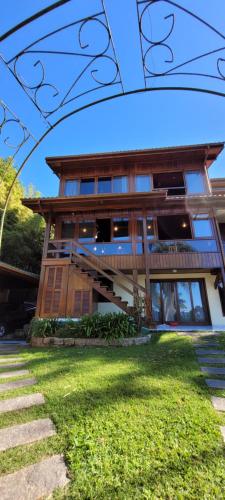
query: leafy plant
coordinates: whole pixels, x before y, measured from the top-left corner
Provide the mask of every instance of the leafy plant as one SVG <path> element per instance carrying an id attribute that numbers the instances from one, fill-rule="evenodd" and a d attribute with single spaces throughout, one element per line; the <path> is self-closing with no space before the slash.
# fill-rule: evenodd
<path id="1" fill-rule="evenodd" d="M 50 318 L 42 319 L 34 318 L 31 323 L 30 330 L 30 335 L 37 337 L 48 337 L 52 336 L 61 337 L 81 337 L 114 339 L 127 337 L 131 337 L 137 335 L 137 327 L 134 319 L 123 313 L 110 313 L 103 315 L 96 313 L 95 314 L 83 316 L 79 321 L 74 321 L 70 319 L 65 321 Z"/>

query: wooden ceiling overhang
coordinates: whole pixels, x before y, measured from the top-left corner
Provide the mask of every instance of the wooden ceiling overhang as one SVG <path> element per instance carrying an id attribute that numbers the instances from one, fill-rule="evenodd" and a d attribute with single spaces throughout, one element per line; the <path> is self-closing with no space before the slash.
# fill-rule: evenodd
<path id="1" fill-rule="evenodd" d="M 63 213 L 75 212 L 75 213 L 107 210 L 148 209 L 154 209 L 162 205 L 166 199 L 166 190 L 161 190 L 163 192 L 139 193 L 109 194 L 61 197 L 45 198 L 36 198 L 24 199 L 22 200 L 23 204 L 34 212 L 43 215 L 47 213 Z"/>
<path id="2" fill-rule="evenodd" d="M 209 168 L 224 148 L 224 143 L 220 142 L 221 143 L 215 143 L 176 147 L 161 148 L 138 150 L 91 154 L 65 156 L 47 157 L 46 161 L 48 165 L 59 178 L 62 175 L 74 173 L 78 170 L 83 169 L 85 173 L 85 169 L 98 166 L 99 170 L 102 167 L 117 167 L 123 165 L 123 168 L 131 166 L 135 164 L 149 165 L 154 164 L 161 164 L 171 162 L 178 162 L 179 166 L 184 161 L 196 161 L 203 162 Z"/>
<path id="3" fill-rule="evenodd" d="M 4 286 L 9 285 L 9 287 L 12 285 L 19 288 L 22 287 L 38 287 L 39 279 L 39 275 L 32 273 L 8 264 L 4 262 L 0 261 L 0 286 Z"/>
<path id="4" fill-rule="evenodd" d="M 108 210 L 166 210 L 170 211 L 177 210 L 182 210 L 187 211 L 195 209 L 205 210 L 212 209 L 225 209 L 225 194 L 220 194 L 188 196 L 167 196 L 166 190 L 161 190 L 161 192 L 141 193 L 112 194 L 102 195 L 90 195 L 71 197 L 33 198 L 27 199 L 23 199 L 23 204 L 29 208 L 34 212 L 44 216 L 49 213 L 53 214 L 60 213 L 75 213 L 94 212 Z"/>

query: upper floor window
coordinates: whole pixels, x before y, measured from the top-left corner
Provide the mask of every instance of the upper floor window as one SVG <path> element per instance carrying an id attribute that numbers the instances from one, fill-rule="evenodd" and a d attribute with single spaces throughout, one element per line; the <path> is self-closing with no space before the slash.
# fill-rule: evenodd
<path id="1" fill-rule="evenodd" d="M 124 193 L 128 192 L 128 180 L 127 176 L 117 176 L 113 177 L 113 192 L 116 193 Z"/>
<path id="2" fill-rule="evenodd" d="M 117 219 L 113 219 L 113 240 L 125 240 L 129 239 L 129 220 L 126 218 L 115 218 Z"/>
<path id="3" fill-rule="evenodd" d="M 135 188 L 136 192 L 147 192 L 151 191 L 152 187 L 152 183 L 150 175 L 144 175 L 140 174 L 142 175 L 136 175 L 135 182 Z"/>
<path id="4" fill-rule="evenodd" d="M 187 189 L 187 193 L 190 194 L 195 194 L 204 193 L 205 191 L 204 181 L 202 173 L 199 171 L 195 171 L 191 172 L 186 172 L 185 175 Z"/>
<path id="5" fill-rule="evenodd" d="M 195 237 L 198 238 L 212 238 L 213 236 L 213 232 L 211 220 L 209 219 L 207 214 L 199 214 L 195 216 L 193 216 L 193 221 L 192 221 L 194 232 Z"/>
<path id="6" fill-rule="evenodd" d="M 79 223 L 79 241 L 95 241 L 96 230 L 94 221 L 83 221 Z"/>
<path id="7" fill-rule="evenodd" d="M 64 221 L 63 223 L 62 221 L 61 238 L 64 239 L 73 239 L 74 237 L 75 228 L 75 224 L 72 222 L 68 221 Z"/>
<path id="8" fill-rule="evenodd" d="M 95 182 L 94 178 L 88 178 L 86 179 L 81 179 L 80 182 L 80 195 L 83 195 L 94 194 L 95 188 Z"/>
<path id="9" fill-rule="evenodd" d="M 65 196 L 74 196 L 78 195 L 79 191 L 79 185 L 78 180 L 72 179 L 74 180 L 66 180 L 65 183 L 64 192 Z"/>
<path id="10" fill-rule="evenodd" d="M 147 239 L 154 239 L 154 225 L 153 218 L 151 217 L 147 217 L 146 220 L 146 231 Z M 138 239 L 144 239 L 144 233 L 143 222 L 143 218 L 141 217 L 137 219 L 137 233 Z"/>
<path id="11" fill-rule="evenodd" d="M 168 196 L 179 195 L 185 195 L 185 190 L 183 174 L 182 172 L 164 172 L 162 173 L 157 173 L 153 174 L 153 181 L 154 189 L 167 189 L 167 192 Z"/>
<path id="12" fill-rule="evenodd" d="M 98 180 L 98 193 L 101 194 L 107 193 L 111 193 L 112 189 L 112 181 L 111 177 L 99 177 Z"/>

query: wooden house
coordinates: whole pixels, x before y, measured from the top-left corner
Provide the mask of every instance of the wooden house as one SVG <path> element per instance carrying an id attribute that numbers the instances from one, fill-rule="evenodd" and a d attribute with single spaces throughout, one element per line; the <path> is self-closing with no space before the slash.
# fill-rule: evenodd
<path id="1" fill-rule="evenodd" d="M 37 310 L 37 317 L 78 318 L 85 314 L 96 312 L 123 311 L 132 315 L 141 296 L 145 304 L 145 314 L 148 321 L 157 324 L 183 325 L 225 327 L 225 258 L 224 253 L 225 231 L 225 179 L 209 180 L 208 170 L 224 147 L 223 142 L 201 145 L 58 157 L 47 157 L 46 162 L 59 179 L 59 193 L 57 197 L 23 200 L 23 204 L 46 219 L 46 229 Z"/>

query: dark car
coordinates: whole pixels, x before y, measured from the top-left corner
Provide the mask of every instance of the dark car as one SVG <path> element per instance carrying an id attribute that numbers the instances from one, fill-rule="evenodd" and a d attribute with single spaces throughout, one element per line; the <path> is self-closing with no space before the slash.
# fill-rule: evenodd
<path id="1" fill-rule="evenodd" d="M 8 333 L 12 333 L 17 329 L 22 328 L 25 324 L 30 322 L 35 313 L 36 304 L 29 302 L 23 302 L 22 304 L 4 303 L 0 303 L 0 337 Z"/>

